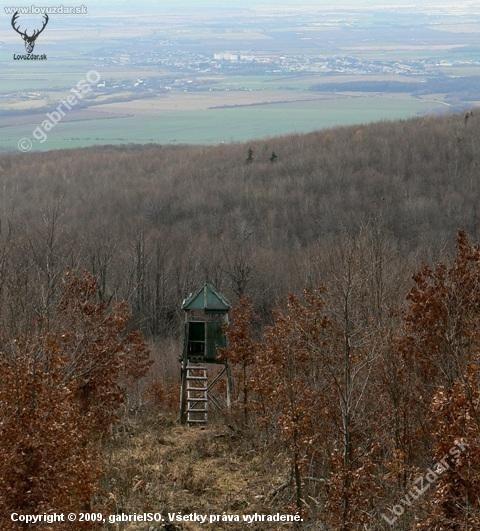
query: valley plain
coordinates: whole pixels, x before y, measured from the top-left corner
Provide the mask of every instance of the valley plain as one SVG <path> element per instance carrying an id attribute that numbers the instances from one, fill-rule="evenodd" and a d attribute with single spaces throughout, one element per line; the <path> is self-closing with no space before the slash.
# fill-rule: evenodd
<path id="1" fill-rule="evenodd" d="M 1 150 L 15 150 L 20 138 L 32 138 L 34 150 L 107 144 L 144 143 L 225 143 L 283 134 L 307 132 L 334 126 L 404 118 L 421 115 L 462 110 L 478 104 L 477 88 L 480 84 L 480 51 L 475 34 L 480 27 L 480 11 L 460 5 L 455 13 L 426 5 L 394 10 L 388 7 L 354 8 L 308 6 L 279 10 L 249 4 L 227 11 L 212 2 L 207 8 L 187 7 L 181 17 L 167 2 L 162 8 L 149 5 L 140 11 L 124 6 L 107 10 L 92 5 L 87 16 L 51 17 L 48 29 L 37 43 L 37 53 L 47 53 L 48 62 L 12 61 L 13 53 L 22 53 L 23 44 L 10 27 L 10 15 L 2 14 L 1 25 L 0 59 L 4 65 L 0 90 L 0 130 L 2 134 Z M 76 109 L 70 112 L 50 134 L 47 143 L 33 140 L 32 133 L 69 93 L 70 89 L 92 69 L 102 76 Z"/>

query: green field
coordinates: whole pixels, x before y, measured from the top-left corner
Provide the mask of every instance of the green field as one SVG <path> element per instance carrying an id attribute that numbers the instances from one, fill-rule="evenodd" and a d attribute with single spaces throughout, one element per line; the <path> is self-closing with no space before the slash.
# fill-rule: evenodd
<path id="1" fill-rule="evenodd" d="M 151 142 L 165 144 L 185 143 L 206 144 L 247 140 L 294 133 L 302 133 L 329 127 L 384 120 L 394 120 L 431 112 L 438 112 L 446 107 L 433 101 L 424 101 L 405 95 L 376 95 L 350 96 L 340 95 L 334 99 L 256 105 L 239 107 L 184 111 L 169 111 L 126 117 L 60 122 L 48 134 L 48 138 L 43 144 L 32 138 L 32 130 L 41 124 L 45 115 L 34 115 L 31 123 L 6 126 L 6 119 L 0 119 L 0 128 L 2 132 L 2 149 L 15 150 L 21 137 L 33 140 L 33 150 L 47 150 L 105 144 L 146 143 Z"/>

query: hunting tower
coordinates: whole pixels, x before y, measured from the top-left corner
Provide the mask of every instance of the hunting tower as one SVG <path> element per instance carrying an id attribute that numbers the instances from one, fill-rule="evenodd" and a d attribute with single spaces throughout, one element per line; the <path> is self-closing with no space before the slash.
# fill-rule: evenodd
<path id="1" fill-rule="evenodd" d="M 206 424 L 209 406 L 219 410 L 230 407 L 230 397 L 232 386 L 231 376 L 227 360 L 220 359 L 218 348 L 227 346 L 224 328 L 228 321 L 228 313 L 231 307 L 227 299 L 210 284 L 207 283 L 183 301 L 182 308 L 185 312 L 184 333 L 184 343 L 181 364 L 181 387 L 180 414 L 181 422 L 191 425 L 198 424 Z M 226 397 L 220 396 L 226 392 Z"/>

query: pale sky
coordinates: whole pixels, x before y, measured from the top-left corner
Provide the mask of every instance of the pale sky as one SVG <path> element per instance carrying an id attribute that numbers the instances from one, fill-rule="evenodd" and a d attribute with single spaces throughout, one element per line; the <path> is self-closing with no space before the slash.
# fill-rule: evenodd
<path id="1" fill-rule="evenodd" d="M 75 6 L 84 5 L 98 10 L 103 7 L 109 10 L 116 8 L 121 11 L 122 6 L 133 8 L 140 5 L 159 8 L 166 7 L 175 7 L 180 10 L 185 7 L 201 7 L 205 5 L 217 5 L 223 8 L 230 7 L 234 8 L 267 6 L 324 7 L 332 10 L 343 7 L 356 8 L 409 8 L 413 10 L 424 9 L 428 6 L 434 7 L 441 7 L 445 9 L 455 11 L 459 8 L 466 9 L 470 7 L 477 11 L 480 4 L 479 0 L 460 0 L 456 2 L 449 0 L 425 0 L 421 2 L 414 2 L 410 0 L 338 0 L 333 3 L 329 0 L 243 0 L 239 2 L 235 0 L 138 0 L 132 5 L 131 0 L 96 0 L 92 3 L 88 0 L 63 0 L 59 2 L 55 0 L 46 0 L 41 3 L 42 6 L 56 6 L 60 4 L 67 6 Z M 10 5 L 24 5 L 14 0 Z"/>

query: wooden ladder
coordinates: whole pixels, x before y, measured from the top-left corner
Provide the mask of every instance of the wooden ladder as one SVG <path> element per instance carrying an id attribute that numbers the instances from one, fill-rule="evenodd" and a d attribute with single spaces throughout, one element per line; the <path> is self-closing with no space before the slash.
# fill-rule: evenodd
<path id="1" fill-rule="evenodd" d="M 186 369 L 187 413 L 187 423 L 189 426 L 196 425 L 205 425 L 207 422 L 208 406 L 208 385 L 207 368 L 203 365 L 196 364 L 188 362 Z"/>

